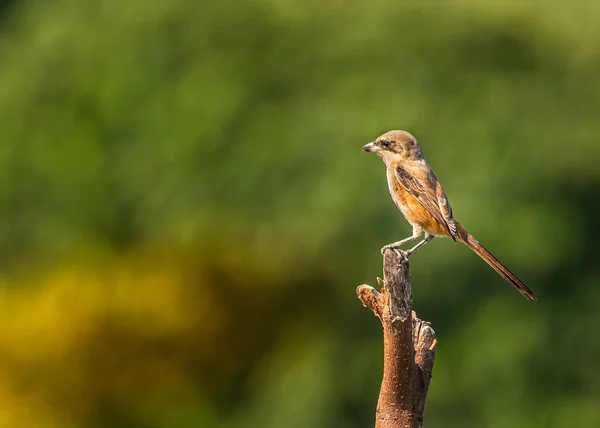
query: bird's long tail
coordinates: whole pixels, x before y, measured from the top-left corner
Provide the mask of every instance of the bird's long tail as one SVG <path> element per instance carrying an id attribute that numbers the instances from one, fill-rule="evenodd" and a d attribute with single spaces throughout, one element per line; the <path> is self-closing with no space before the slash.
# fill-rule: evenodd
<path id="1" fill-rule="evenodd" d="M 459 239 L 488 264 L 501 276 L 527 298 L 534 300 L 537 300 L 534 294 L 526 285 L 492 254 L 487 250 L 471 235 L 464 229 L 461 225 L 457 224 Z"/>

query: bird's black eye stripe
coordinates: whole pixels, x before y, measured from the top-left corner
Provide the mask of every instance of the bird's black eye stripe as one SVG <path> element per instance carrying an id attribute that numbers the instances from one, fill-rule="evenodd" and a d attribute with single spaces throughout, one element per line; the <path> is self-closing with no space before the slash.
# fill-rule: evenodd
<path id="1" fill-rule="evenodd" d="M 390 143 L 389 141 L 385 140 L 384 139 L 381 143 L 383 146 L 388 147 L 389 147 Z"/>

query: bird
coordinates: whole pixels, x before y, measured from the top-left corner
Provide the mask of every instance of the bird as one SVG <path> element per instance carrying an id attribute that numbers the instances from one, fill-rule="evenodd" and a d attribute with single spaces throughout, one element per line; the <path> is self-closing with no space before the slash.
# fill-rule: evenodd
<path id="1" fill-rule="evenodd" d="M 382 254 L 388 249 L 399 251 L 401 246 L 424 236 L 422 240 L 405 252 L 407 257 L 436 237 L 447 237 L 465 244 L 525 297 L 533 300 L 537 300 L 533 292 L 514 274 L 471 235 L 454 218 L 451 206 L 442 186 L 436 175 L 424 156 L 421 146 L 415 137 L 405 130 L 393 130 L 385 133 L 363 147 L 364 151 L 376 153 L 382 160 L 385 165 L 389 191 L 394 203 L 412 227 L 412 235 L 402 240 L 385 245 L 381 250 Z"/>

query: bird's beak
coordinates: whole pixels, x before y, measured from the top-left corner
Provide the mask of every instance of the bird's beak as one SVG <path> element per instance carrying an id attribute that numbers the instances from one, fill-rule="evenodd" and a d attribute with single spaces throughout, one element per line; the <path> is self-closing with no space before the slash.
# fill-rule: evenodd
<path id="1" fill-rule="evenodd" d="M 374 143 L 376 142 L 371 142 L 367 144 L 362 148 L 363 151 L 372 152 L 377 152 L 380 150 L 378 146 Z"/>

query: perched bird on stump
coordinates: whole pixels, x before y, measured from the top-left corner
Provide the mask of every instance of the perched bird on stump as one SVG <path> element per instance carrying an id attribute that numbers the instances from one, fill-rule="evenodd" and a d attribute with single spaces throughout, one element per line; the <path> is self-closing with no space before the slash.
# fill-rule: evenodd
<path id="1" fill-rule="evenodd" d="M 407 256 L 428 242 L 434 237 L 448 237 L 465 244 L 527 298 L 537 300 L 532 291 L 502 263 L 487 250 L 454 219 L 451 206 L 436 175 L 428 163 L 418 142 L 410 133 L 400 130 L 394 130 L 381 135 L 374 141 L 364 146 L 362 150 L 376 153 L 385 163 L 389 191 L 395 204 L 413 228 L 412 236 L 382 247 L 382 253 L 387 249 L 397 250 L 405 243 L 416 240 L 424 233 L 424 239 L 405 252 Z"/>

